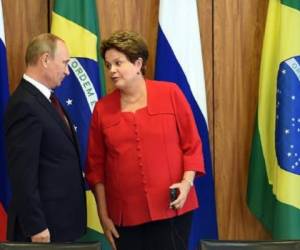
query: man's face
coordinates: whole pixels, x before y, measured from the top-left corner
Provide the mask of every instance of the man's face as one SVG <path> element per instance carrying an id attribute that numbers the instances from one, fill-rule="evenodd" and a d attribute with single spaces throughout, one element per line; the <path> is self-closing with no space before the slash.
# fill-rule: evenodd
<path id="1" fill-rule="evenodd" d="M 68 50 L 66 46 L 63 42 L 58 40 L 57 42 L 57 46 L 55 54 L 53 58 L 49 56 L 48 60 L 47 78 L 49 87 L 52 89 L 56 88 L 56 87 L 60 86 L 62 81 L 66 75 L 69 75 L 69 71 L 68 64 L 70 57 L 69 59 L 69 54 Z"/>

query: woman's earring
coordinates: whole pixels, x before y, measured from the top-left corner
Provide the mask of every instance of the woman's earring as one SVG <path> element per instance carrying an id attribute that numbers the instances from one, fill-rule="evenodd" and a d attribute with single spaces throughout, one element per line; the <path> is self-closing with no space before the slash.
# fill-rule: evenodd
<path id="1" fill-rule="evenodd" d="M 137 72 L 137 75 L 140 75 L 140 72 Z"/>

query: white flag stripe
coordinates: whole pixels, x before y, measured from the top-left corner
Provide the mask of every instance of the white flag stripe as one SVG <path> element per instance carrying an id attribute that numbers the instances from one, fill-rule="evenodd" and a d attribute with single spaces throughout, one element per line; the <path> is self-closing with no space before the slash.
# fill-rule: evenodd
<path id="1" fill-rule="evenodd" d="M 3 42 L 5 45 L 5 36 L 4 29 L 3 14 L 2 5 L 2 1 L 0 0 L 0 38 Z"/>
<path id="2" fill-rule="evenodd" d="M 206 99 L 205 84 L 203 68 L 202 56 L 197 8 L 197 4 L 195 0 L 190 0 L 186 1 L 180 0 L 160 0 L 159 21 L 161 28 L 167 39 L 174 53 L 186 76 L 195 99 L 207 123 L 207 110 Z"/>

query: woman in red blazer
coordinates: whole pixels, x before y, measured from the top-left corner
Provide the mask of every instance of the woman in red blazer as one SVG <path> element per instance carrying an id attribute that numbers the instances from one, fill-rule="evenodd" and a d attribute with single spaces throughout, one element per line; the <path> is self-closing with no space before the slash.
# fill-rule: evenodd
<path id="1" fill-rule="evenodd" d="M 102 42 L 101 52 L 111 79 L 116 89 L 114 92 L 101 99 L 96 105 L 93 113 L 89 136 L 88 153 L 87 180 L 93 191 L 97 202 L 99 216 L 106 236 L 114 249 L 122 250 L 167 249 L 187 249 L 187 245 L 193 210 L 199 206 L 193 182 L 195 174 L 204 174 L 204 168 L 201 143 L 190 107 L 179 88 L 173 83 L 153 81 L 144 79 L 148 50 L 146 44 L 140 36 L 133 32 L 116 32 L 108 39 Z M 170 189 L 177 189 L 177 197 L 174 201 L 170 201 Z"/>

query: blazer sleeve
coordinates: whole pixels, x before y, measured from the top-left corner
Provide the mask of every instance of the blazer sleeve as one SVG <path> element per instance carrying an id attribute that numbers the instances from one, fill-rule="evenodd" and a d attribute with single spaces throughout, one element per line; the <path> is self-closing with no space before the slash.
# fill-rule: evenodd
<path id="1" fill-rule="evenodd" d="M 95 107 L 93 113 L 90 127 L 89 131 L 88 142 L 88 146 L 86 176 L 88 183 L 91 188 L 99 182 L 104 183 L 104 168 L 106 151 L 104 141 L 101 122 L 100 117 L 100 106 L 98 101 Z"/>
<path id="2" fill-rule="evenodd" d="M 183 153 L 184 171 L 196 171 L 199 176 L 205 173 L 203 155 L 202 148 L 202 144 L 195 122 L 193 114 L 189 105 L 186 99 L 180 89 L 175 84 L 171 91 L 172 103 L 175 111 L 176 121 L 179 133 L 181 148 Z"/>
<path id="3" fill-rule="evenodd" d="M 43 211 L 39 193 L 39 155 L 42 132 L 42 127 L 37 118 L 31 110 L 30 105 L 24 102 L 14 105 L 8 112 L 5 124 L 5 136 L 7 152 L 8 167 L 13 195 L 13 206 L 21 226 L 26 236 L 31 236 L 42 231 L 47 228 L 45 217 Z"/>

